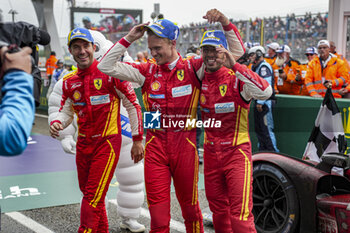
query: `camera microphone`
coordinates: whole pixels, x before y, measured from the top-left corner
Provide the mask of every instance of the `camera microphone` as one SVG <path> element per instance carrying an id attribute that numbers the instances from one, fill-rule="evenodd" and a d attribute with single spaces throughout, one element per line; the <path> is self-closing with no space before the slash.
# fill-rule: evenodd
<path id="1" fill-rule="evenodd" d="M 39 29 L 39 32 L 40 36 L 38 44 L 43 45 L 44 45 L 44 46 L 49 44 L 51 40 L 51 38 L 49 34 L 45 31 Z"/>

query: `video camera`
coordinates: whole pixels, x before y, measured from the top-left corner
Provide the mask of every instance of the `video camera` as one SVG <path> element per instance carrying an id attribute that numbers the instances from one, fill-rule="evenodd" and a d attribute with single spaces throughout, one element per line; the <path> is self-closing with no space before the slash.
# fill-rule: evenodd
<path id="1" fill-rule="evenodd" d="M 27 46 L 32 48 L 32 75 L 34 78 L 34 91 L 33 93 L 36 107 L 40 106 L 41 75 L 40 71 L 38 67 L 38 61 L 39 59 L 37 45 L 46 45 L 50 43 L 50 35 L 46 32 L 31 24 L 24 22 L 18 22 L 14 23 L 10 22 L 5 22 L 7 23 L 0 22 L 0 48 L 4 46 L 10 46 L 10 52 L 15 52 L 19 50 L 15 50 L 21 48 Z M 1 99 L 1 92 L 0 94 L 0 101 Z M 18 48 L 15 46 L 16 44 Z"/>
<path id="2" fill-rule="evenodd" d="M 248 48 L 247 50 L 237 61 L 238 63 L 248 66 L 250 64 L 248 52 Z"/>

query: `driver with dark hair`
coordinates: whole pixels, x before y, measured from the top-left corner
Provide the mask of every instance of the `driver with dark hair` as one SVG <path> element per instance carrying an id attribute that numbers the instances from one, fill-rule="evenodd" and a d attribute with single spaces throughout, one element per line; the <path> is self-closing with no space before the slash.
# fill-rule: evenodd
<path id="1" fill-rule="evenodd" d="M 253 204 L 252 199 L 252 167 L 251 144 L 249 134 L 248 118 L 251 99 L 268 99 L 272 93 L 272 89 L 268 82 L 250 70 L 244 65 L 238 64 L 228 49 L 225 33 L 216 29 L 215 31 L 206 31 L 203 36 L 200 47 L 205 67 L 205 71 L 200 98 L 202 117 L 205 122 L 214 119 L 221 121 L 221 126 L 205 128 L 204 145 L 204 163 L 205 189 L 210 209 L 213 213 L 213 220 L 215 232 L 222 233 L 230 232 L 255 233 L 254 218 L 251 212 Z"/>

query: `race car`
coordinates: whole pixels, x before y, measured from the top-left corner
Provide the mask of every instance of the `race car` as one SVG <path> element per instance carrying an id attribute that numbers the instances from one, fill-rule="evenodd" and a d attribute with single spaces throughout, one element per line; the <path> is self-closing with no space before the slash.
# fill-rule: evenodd
<path id="1" fill-rule="evenodd" d="M 256 230 L 260 233 L 341 233 L 350 232 L 350 191 L 349 168 L 349 156 L 335 153 L 327 154 L 323 155 L 321 164 L 310 161 L 305 161 L 285 154 L 270 152 L 261 152 L 253 155 L 253 211 Z M 203 220 L 207 223 L 212 223 L 212 214 L 208 207 L 202 211 L 203 215 Z M 342 176 L 332 171 L 333 166 L 345 171 L 345 176 Z"/>
<path id="2" fill-rule="evenodd" d="M 350 193 L 349 166 L 349 156 L 335 153 L 326 154 L 321 157 L 322 162 L 318 163 L 309 162 L 283 154 L 268 152 L 258 153 L 253 155 L 253 212 L 257 231 L 263 233 L 279 233 L 286 232 L 313 233 L 317 232 L 322 233 L 341 233 L 350 232 Z M 336 167 L 344 169 L 344 176 L 338 174 L 332 171 Z"/>

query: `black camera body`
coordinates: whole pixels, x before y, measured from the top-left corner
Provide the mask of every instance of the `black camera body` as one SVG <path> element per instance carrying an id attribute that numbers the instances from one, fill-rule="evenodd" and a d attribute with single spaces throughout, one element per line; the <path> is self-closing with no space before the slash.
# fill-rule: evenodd
<path id="1" fill-rule="evenodd" d="M 248 52 L 247 53 L 248 49 L 247 48 L 247 50 L 237 61 L 238 63 L 248 66 L 250 64 Z"/>
<path id="2" fill-rule="evenodd" d="M 38 67 L 38 61 L 39 59 L 37 47 L 38 44 L 42 45 L 46 45 L 50 43 L 50 37 L 48 33 L 31 24 L 24 22 L 18 22 L 14 23 L 10 22 L 5 23 L 1 22 L 0 25 L 0 47 L 5 46 L 9 46 L 9 52 L 15 52 L 19 49 L 26 46 L 32 48 L 32 75 L 34 79 L 34 92 L 33 92 L 36 108 L 40 105 L 41 76 L 40 71 Z M 1 94 L 0 99 L 1 101 Z"/>

